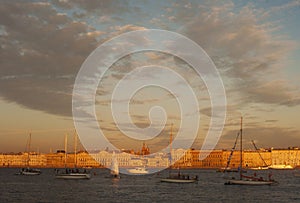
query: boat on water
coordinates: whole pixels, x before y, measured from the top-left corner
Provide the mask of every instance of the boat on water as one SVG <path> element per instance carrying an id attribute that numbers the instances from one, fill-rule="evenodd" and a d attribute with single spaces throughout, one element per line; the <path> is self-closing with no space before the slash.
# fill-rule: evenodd
<path id="1" fill-rule="evenodd" d="M 226 173 L 233 172 L 237 172 L 235 173 L 239 172 L 239 169 L 241 168 L 233 168 L 229 167 L 230 165 L 231 160 L 236 147 L 239 135 L 239 134 L 238 132 L 234 145 L 231 150 L 228 158 L 227 161 L 226 167 L 224 167 L 217 169 L 216 173 L 217 172 L 221 172 L 225 173 L 226 171 Z M 248 171 L 242 169 L 242 172 L 245 173 Z"/>
<path id="2" fill-rule="evenodd" d="M 283 170 L 289 170 L 294 169 L 294 167 L 290 165 L 281 164 L 279 165 L 272 165 L 268 166 L 268 169 Z"/>
<path id="3" fill-rule="evenodd" d="M 181 174 L 180 172 L 177 174 L 170 174 L 168 177 L 164 178 L 161 179 L 161 182 L 174 183 L 193 183 L 198 182 L 198 176 L 191 177 L 188 175 Z"/>
<path id="4" fill-rule="evenodd" d="M 259 179 L 254 179 L 253 177 L 249 177 L 243 176 L 243 179 L 233 179 L 229 180 L 223 184 L 228 185 L 258 185 L 256 186 L 263 185 L 272 185 L 277 184 L 277 182 L 273 180 L 266 180 L 258 178 Z"/>
<path id="5" fill-rule="evenodd" d="M 86 171 L 86 169 L 83 170 L 85 171 L 81 171 L 78 169 L 65 169 L 65 171 L 56 170 L 56 173 L 55 178 L 60 179 L 89 179 L 91 178 L 91 174 Z"/>
<path id="6" fill-rule="evenodd" d="M 118 162 L 116 157 L 115 152 L 113 152 L 111 165 L 110 170 L 111 168 L 110 174 L 112 178 L 120 178 L 119 169 L 119 167 Z"/>
<path id="7" fill-rule="evenodd" d="M 89 179 L 91 178 L 91 174 L 85 169 L 83 169 L 83 171 L 77 168 L 76 167 L 77 159 L 76 155 L 77 145 L 77 137 L 75 133 L 74 150 L 74 159 L 75 167 L 71 169 L 66 167 L 67 153 L 67 133 L 65 136 L 65 158 L 64 156 L 65 164 L 65 169 L 63 170 L 56 169 L 55 172 L 55 178 L 58 179 L 64 179 L 68 180 L 73 179 Z"/>
<path id="8" fill-rule="evenodd" d="M 262 177 L 257 176 L 255 172 L 253 176 L 248 175 L 250 176 L 243 175 L 242 170 L 240 170 L 239 173 L 239 178 L 237 179 L 233 177 L 232 178 L 227 180 L 224 184 L 227 185 L 254 185 L 258 186 L 263 185 L 271 185 L 279 183 L 272 179 L 272 175 L 270 172 L 268 179 L 269 180 L 267 180 Z M 241 116 L 240 131 L 239 135 L 240 139 L 240 164 L 239 168 L 242 169 L 242 163 L 243 159 L 242 152 L 243 148 L 242 147 L 242 125 L 243 118 Z"/>
<path id="9" fill-rule="evenodd" d="M 41 170 L 32 168 L 23 168 L 17 173 L 15 174 L 18 175 L 23 175 L 30 176 L 39 175 L 41 174 Z"/>
<path id="10" fill-rule="evenodd" d="M 30 154 L 31 138 L 31 132 L 29 135 L 27 146 L 26 145 L 27 151 L 26 149 L 27 153 L 26 164 L 26 168 L 22 168 L 20 171 L 15 174 L 15 175 L 19 175 L 32 176 L 39 175 L 41 174 L 41 170 L 33 168 L 30 167 Z"/>
<path id="11" fill-rule="evenodd" d="M 150 172 L 145 168 L 147 167 L 137 167 L 135 168 L 126 170 L 130 173 L 135 174 L 147 174 Z"/>
<path id="12" fill-rule="evenodd" d="M 161 182 L 172 183 L 193 183 L 198 182 L 198 176 L 191 177 L 190 175 L 186 174 L 182 174 L 178 167 L 178 173 L 171 173 L 171 171 L 170 172 L 168 177 L 162 178 L 160 180 Z M 171 124 L 170 137 L 170 157 L 169 155 L 170 170 L 173 170 L 172 169 L 172 142 L 173 134 L 172 132 L 173 128 L 173 124 Z"/>
<path id="13" fill-rule="evenodd" d="M 225 173 L 225 172 L 229 173 L 232 172 L 236 173 L 239 172 L 239 168 L 235 168 L 225 167 L 227 168 L 224 167 L 222 168 L 217 169 L 216 173 L 217 172 L 221 172 Z M 243 169 L 242 171 L 243 173 L 247 173 L 247 171 Z"/>

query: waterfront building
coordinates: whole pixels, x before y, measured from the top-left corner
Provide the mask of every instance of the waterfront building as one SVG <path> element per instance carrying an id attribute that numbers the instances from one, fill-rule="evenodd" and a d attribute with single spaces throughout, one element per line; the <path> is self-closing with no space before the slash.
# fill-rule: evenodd
<path id="1" fill-rule="evenodd" d="M 247 168 L 255 168 L 263 166 L 268 166 L 272 165 L 272 161 L 271 157 L 272 155 L 269 150 L 261 149 L 258 151 L 252 151 L 248 150 L 243 152 L 243 167 Z"/>
<path id="2" fill-rule="evenodd" d="M 299 160 L 300 156 L 300 153 L 298 148 L 291 148 L 287 149 L 271 149 L 271 153 L 272 165 L 289 165 L 293 167 L 299 166 L 300 164 Z"/>
<path id="3" fill-rule="evenodd" d="M 173 167 L 184 168 L 221 168 L 226 166 L 231 152 L 230 150 L 214 150 L 209 153 L 208 151 L 201 151 L 197 149 L 172 149 L 171 155 Z M 270 150 L 260 149 L 259 151 L 249 150 L 244 150 L 242 154 L 243 160 L 243 167 L 248 168 L 253 168 L 268 165 L 290 165 L 294 167 L 300 166 L 300 153 L 298 148 L 291 148 L 287 149 L 268 149 Z M 27 165 L 29 156 L 29 166 L 36 167 L 47 167 L 52 168 L 65 167 L 65 152 L 61 150 L 54 153 L 44 154 L 40 154 L 32 152 L 28 155 L 28 153 L 8 154 L 0 154 L 0 167 L 24 167 Z M 133 167 L 137 166 L 156 167 L 166 167 L 170 166 L 170 154 L 161 152 L 151 155 L 139 155 L 126 153 L 124 150 L 120 152 L 114 152 L 120 167 Z M 76 158 L 76 163 L 74 153 L 67 154 L 66 167 L 74 167 L 75 165 L 78 167 L 110 167 L 112 160 L 112 151 L 105 150 L 96 153 L 90 154 L 86 152 L 78 152 Z M 239 168 L 240 151 L 234 151 L 232 155 L 229 167 L 232 168 Z M 148 148 L 144 145 L 144 149 Z"/>
<path id="4" fill-rule="evenodd" d="M 3 167 L 20 167 L 31 166 L 36 167 L 36 166 L 40 167 L 44 167 L 47 166 L 47 159 L 45 155 L 43 154 L 39 154 L 30 152 L 29 154 L 27 153 L 9 154 L 1 154 L 0 157 L 0 166 Z"/>

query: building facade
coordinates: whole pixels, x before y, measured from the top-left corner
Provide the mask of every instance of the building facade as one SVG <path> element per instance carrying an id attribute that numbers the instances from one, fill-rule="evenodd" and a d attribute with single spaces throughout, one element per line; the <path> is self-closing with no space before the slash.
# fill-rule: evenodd
<path id="1" fill-rule="evenodd" d="M 223 150 L 203 151 L 192 149 L 185 150 L 183 149 L 172 149 L 171 156 L 170 153 L 158 153 L 151 155 L 144 155 L 130 154 L 123 151 L 115 153 L 119 166 L 124 168 L 129 167 L 141 166 L 152 167 L 159 167 L 164 168 L 168 167 L 172 164 L 174 168 L 219 168 L 226 167 L 231 153 L 231 150 Z M 59 168 L 64 167 L 110 167 L 112 160 L 112 152 L 106 151 L 101 151 L 97 153 L 90 154 L 86 152 L 79 152 L 76 154 L 65 154 L 63 150 L 56 153 L 42 154 L 32 153 L 0 154 L 0 167 L 24 167 L 28 166 L 37 167 Z M 244 168 L 253 168 L 261 166 L 280 165 L 290 165 L 294 167 L 300 166 L 299 153 L 299 148 L 291 148 L 289 149 L 274 149 L 254 151 L 248 150 L 243 151 L 242 156 L 243 161 L 242 163 Z M 232 168 L 238 168 L 240 164 L 240 151 L 234 151 L 231 157 L 229 167 Z"/>

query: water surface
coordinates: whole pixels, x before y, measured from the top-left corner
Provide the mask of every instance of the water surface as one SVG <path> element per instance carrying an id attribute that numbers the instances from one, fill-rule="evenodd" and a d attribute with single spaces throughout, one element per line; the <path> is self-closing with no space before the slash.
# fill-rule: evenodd
<path id="1" fill-rule="evenodd" d="M 108 169 L 93 169 L 92 173 L 95 173 L 90 180 L 61 180 L 55 179 L 54 173 L 54 169 L 42 169 L 42 174 L 38 176 L 20 176 L 14 175 L 19 169 L 7 168 L 0 168 L 0 202 L 98 202 L 263 202 L 300 202 L 300 177 L 296 178 L 293 175 L 293 170 L 285 171 L 276 171 L 272 170 L 273 178 L 279 181 L 279 184 L 275 186 L 244 186 L 224 185 L 223 173 L 216 173 L 215 170 L 203 170 L 199 169 L 185 170 L 183 172 L 192 175 L 198 175 L 200 181 L 196 184 L 183 184 L 161 183 L 160 178 L 168 175 L 168 171 L 164 171 L 157 175 L 156 174 L 137 176 L 121 175 L 121 179 L 117 180 L 106 178 L 109 174 Z M 260 174 L 268 173 L 269 171 L 256 172 Z"/>

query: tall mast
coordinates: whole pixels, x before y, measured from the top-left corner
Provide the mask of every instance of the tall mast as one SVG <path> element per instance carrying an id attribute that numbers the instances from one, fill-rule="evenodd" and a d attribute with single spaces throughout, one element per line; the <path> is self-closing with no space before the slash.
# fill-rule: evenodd
<path id="1" fill-rule="evenodd" d="M 75 130 L 74 137 L 74 159 L 75 169 L 77 166 L 77 156 L 76 158 L 77 153 L 76 155 L 77 149 L 77 135 Z"/>
<path id="2" fill-rule="evenodd" d="M 64 145 L 65 152 L 65 167 L 66 169 L 67 161 L 67 134 L 65 134 L 65 144 L 64 142 L 65 146 Z"/>
<path id="3" fill-rule="evenodd" d="M 31 142 L 31 133 L 29 133 L 29 138 L 28 145 L 27 154 L 28 152 L 27 161 L 27 167 L 29 167 L 30 158 L 30 154 Z"/>
<path id="4" fill-rule="evenodd" d="M 28 150 L 28 154 L 30 152 L 31 144 L 31 134 L 30 132 L 29 137 Z"/>
<path id="5" fill-rule="evenodd" d="M 242 154 L 243 150 L 242 143 L 242 125 L 243 117 L 241 117 L 240 130 L 240 172 L 239 170 L 240 174 L 240 181 L 242 178 L 242 166 L 243 158 Z"/>
<path id="6" fill-rule="evenodd" d="M 170 139 L 170 145 L 169 143 L 170 147 L 170 166 L 172 166 L 172 141 L 173 137 L 172 133 L 173 127 L 173 123 L 171 123 Z"/>

